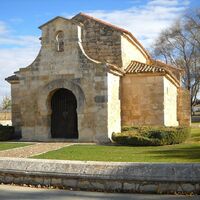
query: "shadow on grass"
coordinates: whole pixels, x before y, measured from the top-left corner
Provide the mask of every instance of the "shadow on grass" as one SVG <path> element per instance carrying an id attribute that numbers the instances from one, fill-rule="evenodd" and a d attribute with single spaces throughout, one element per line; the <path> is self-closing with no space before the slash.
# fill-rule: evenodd
<path id="1" fill-rule="evenodd" d="M 164 158 L 164 157 L 173 159 L 177 159 L 192 160 L 196 162 L 200 162 L 200 145 L 191 146 L 187 146 L 174 149 L 159 150 L 151 151 L 152 150 L 145 152 L 149 154 L 155 154 L 151 156 L 153 157 L 156 158 Z"/>

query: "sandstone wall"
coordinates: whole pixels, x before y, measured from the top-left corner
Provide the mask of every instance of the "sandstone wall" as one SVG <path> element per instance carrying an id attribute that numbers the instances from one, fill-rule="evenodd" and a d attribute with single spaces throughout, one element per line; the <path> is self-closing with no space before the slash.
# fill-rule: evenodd
<path id="1" fill-rule="evenodd" d="M 50 131 L 51 123 L 51 98 L 55 91 L 60 88 L 65 88 L 71 90 L 74 94 L 78 103 L 77 109 L 78 121 L 79 141 L 98 142 L 105 142 L 109 141 L 107 135 L 108 131 L 107 116 L 107 101 L 108 97 L 107 86 L 107 69 L 105 65 L 93 61 L 88 58 L 81 49 L 80 26 L 71 22 L 71 21 L 59 18 L 42 27 L 42 47 L 39 54 L 33 63 L 26 68 L 21 69 L 17 74 L 20 80 L 18 86 L 12 85 L 13 100 L 15 104 L 13 113 L 17 110 L 16 115 L 14 113 L 14 122 L 17 118 L 16 116 L 18 112 L 21 116 L 20 125 L 22 129 L 22 136 L 24 140 L 51 140 L 51 135 Z M 61 30 L 64 32 L 64 52 L 57 52 L 55 40 L 56 33 Z"/>
<path id="2" fill-rule="evenodd" d="M 21 96 L 20 90 L 19 86 L 20 88 L 19 84 L 16 83 L 11 85 L 11 93 L 12 109 L 12 124 L 15 128 L 15 132 L 19 134 L 21 133 L 21 124 L 22 126 L 21 121 L 22 121 L 21 114 L 21 108 L 20 108 L 22 104 L 21 103 L 22 98 L 23 100 L 23 96 Z"/>
<path id="3" fill-rule="evenodd" d="M 123 68 L 125 68 L 129 65 L 132 60 L 138 61 L 144 63 L 146 63 L 147 59 L 136 46 L 131 43 L 126 37 L 122 35 L 121 38 L 121 50 L 122 64 Z"/>
<path id="4" fill-rule="evenodd" d="M 178 106 L 177 110 L 179 125 L 184 126 L 190 126 L 191 124 L 191 105 L 190 92 L 187 90 L 183 88 L 179 88 L 178 93 Z"/>
<path id="5" fill-rule="evenodd" d="M 120 77 L 112 74 L 110 73 L 108 73 L 108 94 L 108 119 L 107 117 L 108 123 L 108 135 L 110 139 L 111 137 L 113 132 L 121 132 L 121 114 L 120 89 Z"/>
<path id="6" fill-rule="evenodd" d="M 163 76 L 157 76 L 150 74 L 146 75 L 136 74 L 137 75 L 131 74 L 133 75 L 126 75 L 122 77 L 121 86 L 122 87 L 121 92 L 121 105 L 122 111 L 121 115 L 122 119 L 122 126 L 139 125 L 164 125 L 164 103 Z"/>
<path id="7" fill-rule="evenodd" d="M 122 66 L 121 53 L 121 34 L 120 32 L 115 30 L 109 26 L 98 22 L 92 19 L 85 17 L 81 15 L 78 15 L 73 19 L 80 22 L 84 24 L 83 30 L 83 37 L 82 39 L 84 48 L 87 54 L 92 58 L 98 60 L 102 62 L 106 62 L 120 66 Z"/>
<path id="8" fill-rule="evenodd" d="M 172 83 L 171 83 L 165 76 L 163 80 L 164 82 L 164 125 L 167 126 L 178 126 L 177 115 L 177 87 Z"/>

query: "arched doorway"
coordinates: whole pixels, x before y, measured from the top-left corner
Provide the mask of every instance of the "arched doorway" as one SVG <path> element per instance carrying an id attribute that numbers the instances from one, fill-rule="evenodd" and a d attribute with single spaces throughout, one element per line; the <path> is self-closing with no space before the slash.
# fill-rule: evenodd
<path id="1" fill-rule="evenodd" d="M 69 138 L 74 139 L 78 138 L 77 116 L 77 110 L 76 112 L 77 104 L 76 98 L 74 95 L 71 91 L 63 88 L 56 90 L 51 99 L 51 107 L 52 111 L 51 118 L 51 134 L 52 138 Z"/>

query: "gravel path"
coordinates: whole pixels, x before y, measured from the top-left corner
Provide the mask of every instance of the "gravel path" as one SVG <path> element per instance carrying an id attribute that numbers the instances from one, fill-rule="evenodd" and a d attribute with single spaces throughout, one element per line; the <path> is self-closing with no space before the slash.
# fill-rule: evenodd
<path id="1" fill-rule="evenodd" d="M 25 158 L 41 154 L 46 153 L 46 152 L 59 149 L 63 147 L 73 145 L 72 143 L 37 143 L 35 144 L 23 147 L 16 148 L 3 151 L 0 151 L 0 157 L 14 157 Z"/>

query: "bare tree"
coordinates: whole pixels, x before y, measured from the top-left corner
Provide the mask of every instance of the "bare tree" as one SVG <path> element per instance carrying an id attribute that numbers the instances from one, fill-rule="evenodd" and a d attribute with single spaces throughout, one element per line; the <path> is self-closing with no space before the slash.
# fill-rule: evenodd
<path id="1" fill-rule="evenodd" d="M 170 27 L 162 32 L 156 41 L 152 53 L 154 58 L 164 60 L 166 64 L 171 64 L 179 68 L 181 68 L 185 71 L 182 81 L 183 86 L 188 89 L 191 93 L 191 106 L 196 104 L 197 97 L 200 87 L 200 8 L 193 11 L 189 11 L 183 16 L 179 19 Z"/>
<path id="2" fill-rule="evenodd" d="M 1 110 L 5 111 L 6 110 L 10 110 L 11 108 L 11 99 L 9 97 L 5 96 L 2 101 L 1 106 Z"/>

